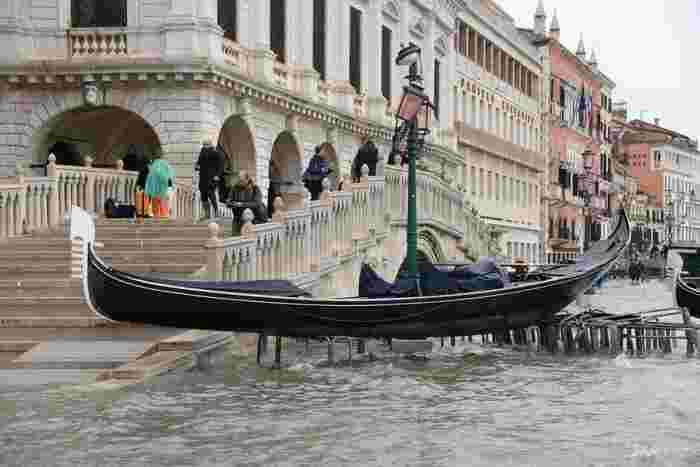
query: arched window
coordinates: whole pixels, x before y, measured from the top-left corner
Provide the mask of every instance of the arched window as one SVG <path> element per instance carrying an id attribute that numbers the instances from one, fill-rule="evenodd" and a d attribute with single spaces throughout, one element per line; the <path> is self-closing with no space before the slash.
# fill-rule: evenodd
<path id="1" fill-rule="evenodd" d="M 232 41 L 238 41 L 237 32 L 237 0 L 218 0 L 218 24 L 224 31 L 224 37 Z"/>
<path id="2" fill-rule="evenodd" d="M 125 27 L 127 24 L 127 0 L 112 0 L 108 1 L 100 0 L 72 0 L 71 7 L 71 22 L 73 28 L 102 27 Z"/>

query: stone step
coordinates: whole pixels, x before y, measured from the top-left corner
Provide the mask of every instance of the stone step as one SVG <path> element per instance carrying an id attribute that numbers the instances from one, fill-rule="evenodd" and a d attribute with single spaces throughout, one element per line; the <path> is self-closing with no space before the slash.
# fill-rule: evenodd
<path id="1" fill-rule="evenodd" d="M 41 248 L 48 249 L 64 249 L 69 250 L 71 246 L 71 241 L 64 236 L 62 237 L 36 237 L 32 236 L 14 237 L 4 240 L 0 240 L 0 251 L 8 249 L 15 249 L 28 250 Z"/>
<path id="2" fill-rule="evenodd" d="M 200 264 L 203 265 L 206 263 L 206 254 L 204 249 L 190 249 L 185 248 L 176 251 L 170 250 L 147 249 L 139 250 L 134 249 L 126 250 L 109 249 L 99 250 L 99 257 L 108 262 L 122 264 L 122 263 L 139 264 L 159 264 L 176 261 L 180 263 Z"/>
<path id="3" fill-rule="evenodd" d="M 190 249 L 203 249 L 206 240 L 199 238 L 177 237 L 145 238 L 142 239 L 132 238 L 127 239 L 115 237 L 115 238 L 100 239 L 99 241 L 104 245 L 104 248 L 99 250 L 123 250 L 146 249 L 158 249 L 167 250 L 183 248 Z"/>
<path id="4" fill-rule="evenodd" d="M 17 334 L 20 329 L 43 329 L 53 335 L 59 330 L 67 328 L 74 332 L 78 329 L 85 329 L 103 327 L 119 327 L 120 323 L 112 323 L 100 318 L 93 314 L 92 316 L 77 316 L 73 315 L 61 316 L 14 316 L 8 315 L 0 317 L 0 330 L 9 329 L 6 332 Z"/>
<path id="5" fill-rule="evenodd" d="M 68 260 L 42 260 L 42 261 L 31 263 L 12 263 L 8 264 L 0 261 L 0 279 L 13 280 L 23 280 L 28 278 L 35 279 L 48 279 L 52 278 L 59 279 L 69 279 L 72 271 L 70 261 Z"/>
<path id="6" fill-rule="evenodd" d="M 38 248 L 33 251 L 28 249 L 2 248 L 0 246 L 0 264 L 10 261 L 28 263 L 33 263 L 47 261 L 53 262 L 58 261 L 70 261 L 71 256 L 71 252 L 70 248 L 58 248 L 54 249 Z"/>
<path id="7" fill-rule="evenodd" d="M 29 279 L 19 278 L 15 280 L 0 280 L 0 296 L 5 297 L 53 297 L 57 296 L 64 297 L 82 297 L 82 285 L 79 280 L 71 279 Z"/>
<path id="8" fill-rule="evenodd" d="M 113 323 L 103 320 L 96 320 L 98 326 L 90 328 L 86 327 L 73 328 L 61 326 L 45 326 L 57 322 L 51 318 L 38 318 L 28 321 L 24 324 L 41 324 L 41 326 L 20 326 L 13 329 L 0 327 L 0 342 L 21 340 L 28 341 L 41 341 L 59 339 L 103 339 L 107 340 L 120 339 L 159 339 L 187 331 L 174 328 L 170 328 L 155 326 L 149 326 L 127 323 Z"/>
<path id="9" fill-rule="evenodd" d="M 73 317 L 91 317 L 95 316 L 81 297 L 39 297 L 33 296 L 31 297 L 0 297 L 0 320 L 10 317 L 58 317 L 62 316 Z"/>
<path id="10" fill-rule="evenodd" d="M 201 269 L 205 265 L 202 263 L 188 263 L 184 264 L 170 263 L 132 264 L 120 262 L 110 264 L 112 267 L 120 271 L 138 274 L 147 274 L 151 273 L 158 274 L 169 274 L 180 275 L 184 278 Z"/>

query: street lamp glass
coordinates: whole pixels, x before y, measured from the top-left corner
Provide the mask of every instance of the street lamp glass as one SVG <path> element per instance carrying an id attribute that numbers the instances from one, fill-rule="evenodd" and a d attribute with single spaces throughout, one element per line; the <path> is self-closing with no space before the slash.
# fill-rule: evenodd
<path id="1" fill-rule="evenodd" d="M 411 86 L 404 86 L 404 92 L 396 116 L 400 119 L 407 122 L 413 121 L 421 110 L 426 96 L 418 88 Z"/>
<path id="2" fill-rule="evenodd" d="M 588 148 L 586 148 L 582 155 L 583 156 L 584 168 L 587 172 L 591 170 L 592 170 L 593 164 L 593 152 Z"/>

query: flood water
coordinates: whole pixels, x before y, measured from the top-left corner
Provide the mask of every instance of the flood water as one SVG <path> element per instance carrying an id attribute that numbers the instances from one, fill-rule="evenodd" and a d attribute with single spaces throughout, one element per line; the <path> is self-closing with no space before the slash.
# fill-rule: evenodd
<path id="1" fill-rule="evenodd" d="M 380 353 L 374 362 L 365 357 L 331 366 L 326 365 L 324 347 L 319 345 L 311 355 L 295 357 L 290 369 L 279 371 L 255 368 L 253 359 L 229 356 L 209 368 L 164 377 L 151 384 L 119 392 L 81 395 L 59 391 L 5 385 L 0 394 L 0 465 L 55 466 L 317 465 L 324 466 L 531 466 L 700 466 L 700 362 L 679 352 L 640 358 L 626 356 L 570 357 L 457 342 L 457 347 L 440 349 L 439 341 L 427 359 L 408 359 Z"/>

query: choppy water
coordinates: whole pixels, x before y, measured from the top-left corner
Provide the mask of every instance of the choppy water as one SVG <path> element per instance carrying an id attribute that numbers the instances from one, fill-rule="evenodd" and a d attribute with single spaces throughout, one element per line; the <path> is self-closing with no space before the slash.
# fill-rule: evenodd
<path id="1" fill-rule="evenodd" d="M 5 387 L 0 404 L 0 465 L 43 466 L 317 465 L 330 466 L 410 465 L 415 466 L 557 466 L 566 465 L 689 466 L 700 465 L 700 368 L 698 360 L 687 360 L 681 355 L 644 358 L 568 358 L 460 344 L 456 347 L 434 352 L 427 361 L 389 357 L 327 367 L 314 355 L 283 372 L 255 369 L 251 361 L 229 358 L 208 370 L 161 378 L 157 383 L 119 393 L 83 396 Z"/>

